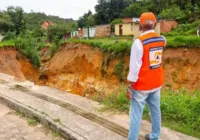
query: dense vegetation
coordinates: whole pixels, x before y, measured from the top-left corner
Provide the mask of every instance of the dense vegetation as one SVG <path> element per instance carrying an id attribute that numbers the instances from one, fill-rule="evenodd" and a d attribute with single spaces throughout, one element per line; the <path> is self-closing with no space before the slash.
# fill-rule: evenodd
<path id="1" fill-rule="evenodd" d="M 95 24 L 99 25 L 100 24 L 105 24 L 110 23 L 114 20 L 119 18 L 128 17 L 139 17 L 143 12 L 150 11 L 157 15 L 159 19 L 176 19 L 183 23 L 188 21 L 189 20 L 193 21 L 194 19 L 199 17 L 200 11 L 200 1 L 194 0 L 98 0 L 98 4 L 95 7 L 96 13 L 93 15 L 90 11 L 79 18 L 78 22 L 80 27 L 87 26 L 92 26 Z"/>

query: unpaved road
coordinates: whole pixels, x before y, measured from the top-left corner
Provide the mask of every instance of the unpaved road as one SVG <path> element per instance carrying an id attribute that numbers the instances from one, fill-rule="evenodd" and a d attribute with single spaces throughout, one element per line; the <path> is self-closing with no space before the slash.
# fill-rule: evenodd
<path id="1" fill-rule="evenodd" d="M 48 129 L 40 124 L 37 124 L 34 126 L 29 125 L 27 120 L 28 119 L 16 114 L 16 112 L 12 110 L 0 103 L 0 140 L 65 140 L 59 136 L 55 136 L 58 135 L 54 132 Z"/>

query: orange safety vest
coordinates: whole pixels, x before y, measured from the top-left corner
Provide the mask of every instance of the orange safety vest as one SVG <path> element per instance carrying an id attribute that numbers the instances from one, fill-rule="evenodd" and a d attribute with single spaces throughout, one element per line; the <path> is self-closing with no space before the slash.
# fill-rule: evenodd
<path id="1" fill-rule="evenodd" d="M 142 42 L 143 46 L 143 52 L 142 65 L 139 73 L 139 77 L 137 81 L 133 86 L 133 89 L 138 90 L 151 90 L 160 87 L 164 82 L 164 71 L 162 65 L 162 56 L 164 47 L 166 42 L 165 43 L 165 39 L 156 33 L 152 32 L 154 33 L 148 33 L 137 38 Z"/>

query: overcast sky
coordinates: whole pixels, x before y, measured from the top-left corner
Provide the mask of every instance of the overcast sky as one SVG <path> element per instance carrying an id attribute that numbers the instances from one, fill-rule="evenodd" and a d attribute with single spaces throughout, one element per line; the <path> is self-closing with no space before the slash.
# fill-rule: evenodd
<path id="1" fill-rule="evenodd" d="M 24 12 L 29 12 L 32 10 L 36 12 L 43 12 L 47 14 L 48 15 L 54 15 L 59 16 L 63 18 L 70 18 L 77 19 L 90 9 L 93 13 L 95 11 L 93 7 L 97 4 L 97 0 L 0 0 L 2 1 L 0 5 L 0 10 L 5 10 L 8 6 L 12 5 L 13 6 L 20 6 L 26 11 Z"/>

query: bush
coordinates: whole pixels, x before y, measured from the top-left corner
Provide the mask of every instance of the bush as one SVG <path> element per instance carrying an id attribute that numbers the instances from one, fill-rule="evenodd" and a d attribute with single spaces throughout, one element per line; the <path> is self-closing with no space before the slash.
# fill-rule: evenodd
<path id="1" fill-rule="evenodd" d="M 35 65 L 37 67 L 41 66 L 40 65 L 40 55 L 39 55 L 37 43 L 35 39 L 31 38 L 27 38 L 21 39 L 23 38 L 17 38 L 15 41 L 15 45 L 18 50 L 19 51 L 25 56 L 29 59 L 30 59 L 34 66 Z"/>

